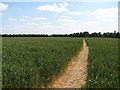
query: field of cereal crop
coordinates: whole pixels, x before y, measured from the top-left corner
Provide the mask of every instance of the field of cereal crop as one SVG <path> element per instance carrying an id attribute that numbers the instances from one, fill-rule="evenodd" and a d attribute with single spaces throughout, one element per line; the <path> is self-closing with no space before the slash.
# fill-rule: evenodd
<path id="1" fill-rule="evenodd" d="M 82 47 L 82 38 L 56 38 L 50 37 L 52 38 L 38 37 L 5 37 L 1 39 L 3 40 L 2 47 L 3 51 L 2 52 L 2 72 L 3 80 L 2 85 L 3 83 L 3 88 L 9 87 L 13 88 L 20 87 L 25 87 L 29 88 L 38 87 L 47 87 L 52 82 L 53 78 L 60 74 L 62 70 L 64 70 L 71 59 L 79 52 Z"/>
<path id="2" fill-rule="evenodd" d="M 56 37 L 58 38 L 52 37 L 3 37 L 2 50 L 2 82 L 3 88 L 11 87 L 12 88 L 22 87 L 23 88 L 34 88 L 49 87 L 56 76 L 60 75 L 67 67 L 68 63 L 72 60 L 73 57 L 77 55 L 82 48 L 83 41 L 82 43 L 83 38 L 68 38 L 62 37 L 64 38 Z M 88 73 L 86 83 L 86 88 L 116 88 L 120 87 L 118 81 L 119 74 L 118 67 L 119 69 L 118 58 L 118 39 L 108 38 L 86 38 L 86 41 L 89 47 L 88 66 Z"/>
<path id="3" fill-rule="evenodd" d="M 87 88 L 116 88 L 120 87 L 118 79 L 119 75 L 119 69 L 118 71 L 119 66 L 118 61 L 118 39 L 108 38 L 86 38 L 86 40 L 89 46 L 89 52 L 88 63 L 89 61 L 88 69 L 87 86 Z"/>

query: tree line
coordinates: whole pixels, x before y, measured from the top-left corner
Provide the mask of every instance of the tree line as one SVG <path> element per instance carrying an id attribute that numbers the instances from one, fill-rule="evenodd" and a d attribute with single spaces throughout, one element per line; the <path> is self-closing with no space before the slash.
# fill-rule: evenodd
<path id="1" fill-rule="evenodd" d="M 101 32 L 96 33 L 96 32 L 90 34 L 90 33 L 86 31 L 87 32 L 81 32 L 70 34 L 54 34 L 50 35 L 44 34 L 3 34 L 2 37 L 101 37 L 114 38 L 120 38 L 120 32 L 113 31 L 115 32 L 112 33 L 108 32 L 101 34 Z"/>

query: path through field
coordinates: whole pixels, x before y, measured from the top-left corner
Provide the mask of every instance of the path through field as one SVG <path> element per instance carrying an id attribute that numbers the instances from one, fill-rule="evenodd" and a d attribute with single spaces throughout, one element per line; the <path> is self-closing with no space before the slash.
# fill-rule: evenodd
<path id="1" fill-rule="evenodd" d="M 86 86 L 86 78 L 87 72 L 88 58 L 89 49 L 84 39 L 83 42 L 83 47 L 82 49 L 76 58 L 74 58 L 68 66 L 68 67 L 62 75 L 57 79 L 56 79 L 52 85 L 52 88 L 80 88 L 82 86 Z"/>

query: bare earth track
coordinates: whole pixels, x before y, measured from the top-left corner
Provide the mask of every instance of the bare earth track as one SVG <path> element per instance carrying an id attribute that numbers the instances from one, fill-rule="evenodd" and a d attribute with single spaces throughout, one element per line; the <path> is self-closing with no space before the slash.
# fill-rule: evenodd
<path id="1" fill-rule="evenodd" d="M 52 85 L 52 88 L 81 88 L 81 86 L 86 86 L 86 78 L 87 72 L 88 58 L 89 49 L 84 39 L 83 41 L 83 47 L 82 49 L 76 58 L 74 58 L 68 66 L 64 73 L 58 78 L 56 79 Z"/>

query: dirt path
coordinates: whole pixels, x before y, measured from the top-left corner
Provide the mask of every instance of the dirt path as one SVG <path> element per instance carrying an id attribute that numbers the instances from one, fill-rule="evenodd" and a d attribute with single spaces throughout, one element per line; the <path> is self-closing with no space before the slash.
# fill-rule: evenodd
<path id="1" fill-rule="evenodd" d="M 68 67 L 62 75 L 56 80 L 55 81 L 52 85 L 52 88 L 80 88 L 81 86 L 85 86 L 86 84 L 86 80 L 87 70 L 88 60 L 87 62 L 88 58 L 89 48 L 88 48 L 86 43 L 84 39 L 83 41 L 83 47 L 82 49 L 76 58 L 72 60 L 72 61 L 68 66 Z"/>

